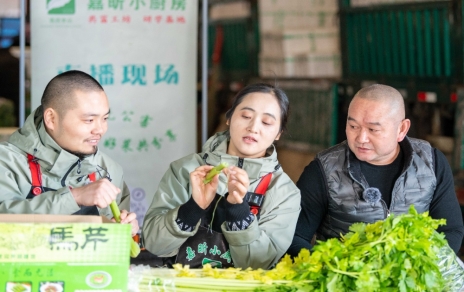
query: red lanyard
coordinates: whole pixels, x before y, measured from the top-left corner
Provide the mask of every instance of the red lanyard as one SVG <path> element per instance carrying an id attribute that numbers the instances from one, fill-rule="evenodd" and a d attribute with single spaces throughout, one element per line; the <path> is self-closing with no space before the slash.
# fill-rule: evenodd
<path id="1" fill-rule="evenodd" d="M 37 160 L 33 155 L 29 154 L 27 154 L 28 159 L 28 163 L 30 168 L 32 180 L 32 193 L 36 196 L 41 194 L 42 192 L 42 176 L 41 172 L 40 165 L 37 161 Z M 96 174 L 95 172 L 88 175 L 90 181 L 92 182 L 96 181 Z"/>
<path id="2" fill-rule="evenodd" d="M 269 173 L 262 178 L 255 190 L 254 194 L 265 196 L 265 194 L 267 190 L 272 177 L 272 173 L 273 172 Z M 259 208 L 262 206 L 251 205 L 250 207 L 250 211 L 255 215 L 257 215 L 259 212 Z"/>

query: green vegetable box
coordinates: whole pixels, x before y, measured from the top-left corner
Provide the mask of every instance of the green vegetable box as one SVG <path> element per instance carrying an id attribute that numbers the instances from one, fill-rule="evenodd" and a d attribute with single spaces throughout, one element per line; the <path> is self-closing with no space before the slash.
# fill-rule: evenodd
<path id="1" fill-rule="evenodd" d="M 130 256 L 131 226 L 127 224 L 112 224 L 105 217 L 93 216 L 32 215 L 9 215 L 0 215 L 0 291 L 15 292 L 25 292 L 32 291 L 36 292 L 107 291 L 127 291 L 128 272 Z"/>

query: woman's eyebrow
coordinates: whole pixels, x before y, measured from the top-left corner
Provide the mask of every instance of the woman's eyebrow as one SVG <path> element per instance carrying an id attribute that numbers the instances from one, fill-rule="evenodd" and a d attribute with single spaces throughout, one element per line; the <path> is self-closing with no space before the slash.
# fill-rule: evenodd
<path id="1" fill-rule="evenodd" d="M 239 110 L 247 110 L 255 112 L 256 111 L 252 108 L 248 107 L 244 106 L 246 107 L 243 107 Z M 269 116 L 273 118 L 275 120 L 277 120 L 275 116 L 276 115 L 274 115 L 270 113 L 264 113 L 264 114 Z"/>
<path id="2" fill-rule="evenodd" d="M 246 107 L 242 107 L 241 110 L 249 110 L 254 112 L 256 111 L 252 108 L 248 107 L 244 106 Z"/>

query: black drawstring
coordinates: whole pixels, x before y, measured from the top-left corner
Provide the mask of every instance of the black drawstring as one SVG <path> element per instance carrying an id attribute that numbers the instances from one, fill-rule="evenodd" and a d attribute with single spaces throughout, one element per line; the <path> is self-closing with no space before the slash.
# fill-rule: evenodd
<path id="1" fill-rule="evenodd" d="M 112 180 L 110 176 L 110 174 L 107 169 L 104 168 L 99 165 L 97 165 L 97 171 L 101 178 L 106 178 L 111 182 Z M 103 176 L 100 171 L 101 170 L 102 170 L 106 172 L 106 176 Z"/>
<path id="2" fill-rule="evenodd" d="M 238 160 L 238 164 L 236 165 L 240 168 L 243 168 L 244 158 L 239 158 Z"/>
<path id="3" fill-rule="evenodd" d="M 208 156 L 208 155 L 209 154 L 205 153 L 202 158 L 205 164 L 207 164 L 206 159 L 207 161 Z"/>
<path id="4" fill-rule="evenodd" d="M 64 188 L 66 185 L 66 179 L 69 174 L 72 170 L 80 161 L 79 159 L 78 161 L 71 166 L 68 170 L 63 177 L 61 181 L 61 184 Z"/>

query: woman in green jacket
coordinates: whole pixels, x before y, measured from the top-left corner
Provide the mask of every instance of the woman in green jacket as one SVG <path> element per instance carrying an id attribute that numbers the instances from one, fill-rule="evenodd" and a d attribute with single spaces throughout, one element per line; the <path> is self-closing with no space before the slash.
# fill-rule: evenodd
<path id="1" fill-rule="evenodd" d="M 149 252 L 161 257 L 171 257 L 178 263 L 187 264 L 193 267 L 200 267 L 207 263 L 217 267 L 270 268 L 284 255 L 292 240 L 300 208 L 300 191 L 280 167 L 273 142 L 279 139 L 286 126 L 289 104 L 287 96 L 281 89 L 265 84 L 253 84 L 242 89 L 236 96 L 231 109 L 226 114 L 228 131 L 217 133 L 206 142 L 202 152 L 189 155 L 171 163 L 170 167 L 161 180 L 157 191 L 144 219 L 143 232 L 144 245 Z M 220 174 L 215 176 L 209 184 L 203 181 L 210 170 L 221 163 L 229 165 Z"/>

